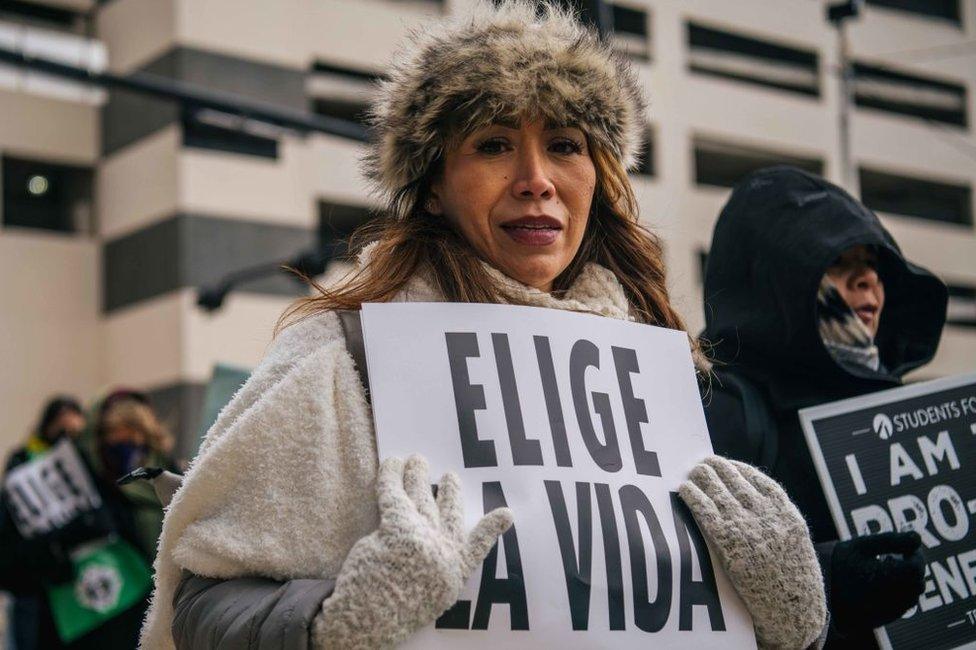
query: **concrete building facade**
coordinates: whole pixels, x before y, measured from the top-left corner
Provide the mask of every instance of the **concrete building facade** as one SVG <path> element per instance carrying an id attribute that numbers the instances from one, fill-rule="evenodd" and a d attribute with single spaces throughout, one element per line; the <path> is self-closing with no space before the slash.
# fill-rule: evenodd
<path id="1" fill-rule="evenodd" d="M 145 389 L 181 435 L 180 449 L 192 449 L 205 385 L 216 362 L 251 367 L 261 358 L 278 316 L 303 287 L 283 274 L 245 284 L 214 314 L 196 307 L 197 289 L 242 268 L 286 259 L 347 232 L 375 207 L 357 170 L 362 144 L 322 133 L 304 136 L 127 92 L 95 89 L 0 64 L 0 155 L 3 179 L 0 219 L 0 449 L 9 449 L 26 435 L 46 396 L 64 391 L 88 399 L 105 386 L 121 384 Z M 701 269 L 715 219 L 733 183 L 752 168 L 787 161 L 842 181 L 837 31 L 825 20 L 825 2 L 813 0 L 619 0 L 611 4 L 617 46 L 634 59 L 649 97 L 647 161 L 633 177 L 644 219 L 665 241 L 672 293 L 693 332 L 703 325 Z M 0 13 L 0 49 L 24 49 L 86 68 L 153 75 L 295 110 L 358 120 L 372 85 L 411 26 L 463 9 L 472 0 L 281 0 L 243 4 L 229 0 L 41 0 L 5 3 Z M 851 144 L 855 190 L 883 219 L 910 259 L 938 273 L 951 287 L 950 321 L 935 361 L 914 376 L 923 379 L 976 368 L 976 232 L 974 228 L 976 47 L 976 0 L 870 0 L 847 31 L 854 68 Z"/>

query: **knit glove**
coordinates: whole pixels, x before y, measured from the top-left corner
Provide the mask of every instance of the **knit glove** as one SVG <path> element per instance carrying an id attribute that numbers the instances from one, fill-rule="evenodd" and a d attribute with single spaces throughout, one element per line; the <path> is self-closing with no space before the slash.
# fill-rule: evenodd
<path id="1" fill-rule="evenodd" d="M 924 589 L 925 565 L 921 549 L 921 537 L 913 531 L 900 533 L 892 532 L 864 536 L 836 543 L 830 561 L 830 586 L 832 625 L 842 634 L 881 626 L 898 618 L 917 601 Z"/>
<path id="2" fill-rule="evenodd" d="M 823 579 L 805 521 L 779 484 L 750 465 L 711 455 L 692 470 L 687 481 L 679 488 L 679 494 L 689 507 L 700 527 L 711 541 L 732 583 L 751 614 L 760 648 L 802 649 L 817 641 L 826 624 L 826 607 Z"/>
<path id="3" fill-rule="evenodd" d="M 442 476 L 435 501 L 429 483 L 427 461 L 419 455 L 412 455 L 405 461 L 394 457 L 383 461 L 378 472 L 377 487 L 380 520 L 379 529 L 356 542 L 342 565 L 333 595 L 325 601 L 312 626 L 313 648 L 325 650 L 392 647 L 434 620 L 456 602 L 464 584 L 475 568 L 480 565 L 501 534 L 511 526 L 514 517 L 508 508 L 498 508 L 484 516 L 468 535 L 464 535 L 462 498 L 459 478 L 452 472 Z"/>

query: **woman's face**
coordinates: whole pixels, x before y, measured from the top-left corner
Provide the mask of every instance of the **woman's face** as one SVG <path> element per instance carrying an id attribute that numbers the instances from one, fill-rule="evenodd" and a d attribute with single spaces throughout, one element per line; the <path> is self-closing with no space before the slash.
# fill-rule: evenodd
<path id="1" fill-rule="evenodd" d="M 583 132 L 573 127 L 550 128 L 540 120 L 516 125 L 492 125 L 474 132 L 445 154 L 443 172 L 433 185 L 428 210 L 449 220 L 483 259 L 513 279 L 546 292 L 551 291 L 554 279 L 568 267 L 576 254 L 586 228 L 596 181 L 596 171 Z"/>
<path id="2" fill-rule="evenodd" d="M 146 437 L 144 433 L 130 426 L 121 424 L 107 430 L 104 434 L 103 442 L 107 445 L 129 444 L 143 447 L 146 443 Z"/>
<path id="3" fill-rule="evenodd" d="M 877 333 L 885 298 L 884 286 L 877 273 L 878 258 L 875 252 L 862 244 L 851 248 L 842 253 L 827 270 L 827 275 L 845 301 L 855 312 L 874 337 Z"/>
<path id="4" fill-rule="evenodd" d="M 47 428 L 44 437 L 52 441 L 64 436 L 74 439 L 84 430 L 85 424 L 84 416 L 80 413 L 72 409 L 63 409 Z"/>

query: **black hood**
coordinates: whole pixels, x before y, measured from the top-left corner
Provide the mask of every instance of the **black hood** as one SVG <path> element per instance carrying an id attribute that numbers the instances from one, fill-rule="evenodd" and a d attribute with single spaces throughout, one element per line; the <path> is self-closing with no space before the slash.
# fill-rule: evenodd
<path id="1" fill-rule="evenodd" d="M 818 177 L 786 165 L 757 170 L 735 188 L 717 222 L 706 266 L 704 287 L 706 326 L 702 336 L 712 347 L 711 354 L 719 367 L 737 368 L 776 389 L 804 393 L 809 385 L 830 386 L 836 396 L 858 394 L 897 384 L 903 374 L 930 361 L 936 351 L 946 316 L 947 288 L 934 274 L 907 261 L 876 215 L 840 188 Z M 872 245 L 879 252 L 879 275 L 885 286 L 885 301 L 876 338 L 883 368 L 879 371 L 843 368 L 833 360 L 823 344 L 817 329 L 816 294 L 822 275 L 839 254 L 855 245 Z"/>

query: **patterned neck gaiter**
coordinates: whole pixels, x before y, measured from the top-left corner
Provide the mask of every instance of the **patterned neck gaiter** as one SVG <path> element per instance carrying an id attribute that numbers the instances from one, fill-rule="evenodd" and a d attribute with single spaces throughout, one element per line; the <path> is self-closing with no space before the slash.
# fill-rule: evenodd
<path id="1" fill-rule="evenodd" d="M 823 343 L 835 362 L 846 368 L 867 369 L 878 371 L 881 367 L 879 352 L 869 331 L 853 310 L 844 300 L 826 275 L 822 279 L 818 290 L 817 301 L 818 330 Z"/>

